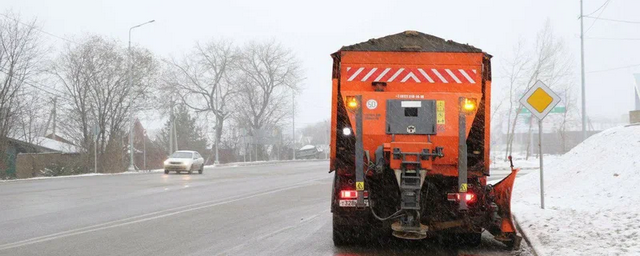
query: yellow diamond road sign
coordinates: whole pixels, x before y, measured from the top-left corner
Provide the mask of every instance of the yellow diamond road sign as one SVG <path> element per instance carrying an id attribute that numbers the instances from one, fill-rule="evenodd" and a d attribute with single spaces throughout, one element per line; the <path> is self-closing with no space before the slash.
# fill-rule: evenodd
<path id="1" fill-rule="evenodd" d="M 539 119 L 543 119 L 560 101 L 560 97 L 556 94 L 548 87 L 541 81 L 537 81 L 525 94 L 520 100 L 520 103 Z"/>

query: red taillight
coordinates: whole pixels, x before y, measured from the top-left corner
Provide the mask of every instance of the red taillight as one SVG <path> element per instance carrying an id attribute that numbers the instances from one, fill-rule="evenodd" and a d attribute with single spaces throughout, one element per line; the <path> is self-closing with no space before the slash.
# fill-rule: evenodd
<path id="1" fill-rule="evenodd" d="M 354 190 L 342 190 L 340 194 L 340 197 L 343 199 L 352 199 L 357 198 L 357 192 Z"/>
<path id="2" fill-rule="evenodd" d="M 447 200 L 450 201 L 454 201 L 459 202 L 462 194 L 465 198 L 468 203 L 472 203 L 475 202 L 476 198 L 475 194 L 469 193 L 448 193 L 447 196 Z"/>
<path id="3" fill-rule="evenodd" d="M 353 190 L 341 190 L 340 194 L 340 198 L 343 199 L 353 199 L 357 198 L 357 191 Z M 364 198 L 368 198 L 368 191 L 364 191 Z"/>
<path id="4" fill-rule="evenodd" d="M 466 193 L 465 196 L 466 201 L 470 203 L 475 201 L 475 195 L 470 193 Z"/>

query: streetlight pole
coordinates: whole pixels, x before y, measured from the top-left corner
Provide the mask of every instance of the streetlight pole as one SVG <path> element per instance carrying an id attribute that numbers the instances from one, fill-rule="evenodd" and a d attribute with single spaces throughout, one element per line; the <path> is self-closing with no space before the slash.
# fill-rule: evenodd
<path id="1" fill-rule="evenodd" d="M 134 109 L 133 102 L 133 95 L 132 74 L 132 70 L 133 64 L 132 60 L 131 43 L 131 34 L 132 30 L 138 27 L 154 22 L 156 20 L 150 20 L 150 21 L 134 26 L 129 29 L 128 52 L 129 65 L 128 66 L 128 76 L 129 98 L 130 123 L 129 140 L 129 144 L 130 162 L 129 171 L 135 171 L 134 160 L 134 149 L 133 145 L 134 137 L 134 122 L 133 113 Z"/>

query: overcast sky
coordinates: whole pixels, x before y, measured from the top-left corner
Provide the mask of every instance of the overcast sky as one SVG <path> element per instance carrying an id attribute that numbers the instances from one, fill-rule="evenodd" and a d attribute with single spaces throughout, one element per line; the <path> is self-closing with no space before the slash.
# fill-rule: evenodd
<path id="1" fill-rule="evenodd" d="M 24 19 L 36 17 L 45 31 L 55 35 L 72 38 L 85 33 L 99 34 L 119 39 L 125 46 L 129 27 L 153 19 L 157 22 L 134 30 L 133 39 L 135 44 L 148 48 L 162 57 L 179 56 L 193 46 L 195 42 L 221 37 L 231 39 L 240 44 L 252 39 L 263 40 L 275 39 L 294 51 L 301 61 L 305 71 L 304 92 L 297 99 L 297 127 L 328 118 L 330 114 L 331 66 L 330 54 L 344 46 L 407 30 L 415 30 L 475 46 L 493 55 L 494 77 L 494 92 L 506 83 L 499 77 L 501 68 L 519 39 L 531 42 L 548 18 L 559 37 L 563 39 L 574 59 L 576 86 L 580 86 L 579 73 L 579 0 L 429 1 L 425 0 L 413 1 L 275 1 L 246 1 L 242 0 L 220 1 L 201 1 L 119 0 L 101 1 L 79 0 L 0 0 L 0 7 L 10 9 L 21 14 Z M 637 65 L 633 67 L 587 74 L 587 108 L 590 116 L 619 118 L 633 108 L 633 72 L 640 73 L 640 40 L 614 40 L 590 39 L 585 42 L 587 72 Z M 600 20 L 587 32 L 586 37 L 640 39 L 640 24 L 617 23 Z M 640 0 L 611 0 L 600 18 L 640 21 L 637 14 L 640 9 Z M 585 15 L 592 12 L 608 0 L 585 0 Z M 42 35 L 51 43 L 59 47 L 64 41 L 51 36 Z M 594 19 L 585 19 L 585 30 L 593 24 Z"/>

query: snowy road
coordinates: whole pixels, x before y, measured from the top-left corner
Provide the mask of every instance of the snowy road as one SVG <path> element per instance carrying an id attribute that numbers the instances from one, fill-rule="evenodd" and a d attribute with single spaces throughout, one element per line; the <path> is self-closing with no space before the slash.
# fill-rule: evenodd
<path id="1" fill-rule="evenodd" d="M 487 237 L 479 248 L 452 248 L 429 242 L 414 242 L 394 241 L 390 246 L 369 248 L 355 247 L 340 249 L 334 247 L 331 238 L 331 215 L 329 209 L 332 174 L 327 173 L 327 162 L 300 162 L 294 163 L 248 167 L 227 167 L 205 170 L 205 175 L 167 175 L 156 173 L 0 182 L 0 255 L 414 255 L 418 254 L 439 255 L 513 255 L 500 244 Z"/>

